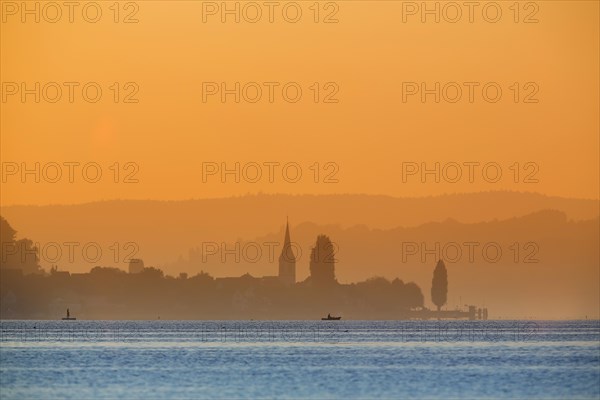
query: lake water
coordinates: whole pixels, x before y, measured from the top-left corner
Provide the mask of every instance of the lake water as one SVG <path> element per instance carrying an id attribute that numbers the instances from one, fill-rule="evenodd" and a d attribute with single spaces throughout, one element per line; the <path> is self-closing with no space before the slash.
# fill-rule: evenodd
<path id="1" fill-rule="evenodd" d="M 0 399 L 93 398 L 130 399 L 188 398 L 477 398 L 600 399 L 600 321 L 335 321 L 2 321 L 0 341 Z"/>

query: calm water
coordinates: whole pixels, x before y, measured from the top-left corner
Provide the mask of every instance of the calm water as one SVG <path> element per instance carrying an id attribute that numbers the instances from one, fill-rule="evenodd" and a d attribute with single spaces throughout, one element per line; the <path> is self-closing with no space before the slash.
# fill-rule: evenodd
<path id="1" fill-rule="evenodd" d="M 359 398 L 533 398 L 600 399 L 600 321 L 533 322 L 521 321 L 405 322 L 379 321 L 288 321 L 2 321 L 0 343 L 0 399 L 68 398 L 77 399 L 100 398 L 141 399 L 166 398 Z"/>

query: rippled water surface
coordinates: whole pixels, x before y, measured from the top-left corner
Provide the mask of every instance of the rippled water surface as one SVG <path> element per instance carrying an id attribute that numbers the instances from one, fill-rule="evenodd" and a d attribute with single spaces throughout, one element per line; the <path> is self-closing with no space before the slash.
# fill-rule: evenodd
<path id="1" fill-rule="evenodd" d="M 2 321 L 0 341 L 0 399 L 66 398 L 77 399 L 100 398 L 141 399 L 168 398 L 447 398 L 533 398 L 600 399 L 600 321 L 476 321 L 428 322 L 406 321 L 36 321 Z"/>

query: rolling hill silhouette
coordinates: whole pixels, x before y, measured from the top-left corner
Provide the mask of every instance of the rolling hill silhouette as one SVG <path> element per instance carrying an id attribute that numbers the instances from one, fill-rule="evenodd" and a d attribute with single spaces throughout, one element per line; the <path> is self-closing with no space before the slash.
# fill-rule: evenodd
<path id="1" fill-rule="evenodd" d="M 505 192 L 487 192 L 416 198 L 397 198 L 386 196 L 354 195 L 251 195 L 239 197 L 182 201 L 104 201 L 77 205 L 9 206 L 0 208 L 0 212 L 23 236 L 33 238 L 43 243 L 71 241 L 107 243 L 125 243 L 131 241 L 139 243 L 140 250 L 138 255 L 155 263 L 165 263 L 173 260 L 174 255 L 183 255 L 203 241 L 236 240 L 240 238 L 251 238 L 267 233 L 280 226 L 286 215 L 296 222 L 311 221 L 322 225 L 335 224 L 345 227 L 364 225 L 373 229 L 391 229 L 399 226 L 408 227 L 430 222 L 441 222 L 450 218 L 465 223 L 472 223 L 523 216 L 540 210 L 551 209 L 564 212 L 568 219 L 579 220 L 594 218 L 599 215 L 599 202 L 595 200 L 568 199 L 529 193 Z"/>

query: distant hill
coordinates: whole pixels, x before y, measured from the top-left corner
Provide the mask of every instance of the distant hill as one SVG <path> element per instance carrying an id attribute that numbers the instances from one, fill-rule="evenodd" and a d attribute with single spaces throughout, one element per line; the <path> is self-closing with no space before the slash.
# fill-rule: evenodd
<path id="1" fill-rule="evenodd" d="M 502 191 L 420 197 L 399 197 L 353 194 L 325 195 L 306 195 L 262 194 L 223 198 L 178 201 L 122 200 L 103 201 L 73 205 L 58 205 L 36 206 L 21 205 L 0 207 L 2 215 L 16 223 L 29 220 L 33 217 L 55 222 L 58 218 L 84 217 L 86 221 L 99 221 L 117 216 L 123 218 L 125 222 L 144 222 L 151 212 L 160 221 L 177 218 L 185 225 L 203 223 L 222 227 L 229 233 L 229 227 L 236 227 L 242 235 L 247 230 L 254 232 L 257 225 L 281 224 L 286 214 L 296 221 L 316 221 L 341 224 L 345 226 L 364 224 L 374 228 L 387 228 L 399 226 L 410 226 L 432 221 L 440 221 L 450 218 L 463 222 L 476 222 L 520 216 L 544 209 L 553 209 L 565 212 L 568 218 L 576 220 L 593 218 L 599 215 L 600 200 L 553 197 L 535 193 Z"/>
<path id="2" fill-rule="evenodd" d="M 167 262 L 202 241 L 235 240 L 239 238 L 252 238 L 275 230 L 283 225 L 288 215 L 292 224 L 311 222 L 323 225 L 336 224 L 345 227 L 364 225 L 373 229 L 385 229 L 414 226 L 430 222 L 440 222 L 450 218 L 465 223 L 472 223 L 517 217 L 548 209 L 564 212 L 569 220 L 582 220 L 598 217 L 600 201 L 554 197 L 530 193 L 508 192 L 471 193 L 417 198 L 397 198 L 386 196 L 358 195 L 253 195 L 239 197 L 182 201 L 104 201 L 77 205 L 9 206 L 0 208 L 0 212 L 19 233 L 20 237 L 29 237 L 41 242 L 57 241 L 136 242 L 140 244 L 140 256 L 158 263 Z"/>

